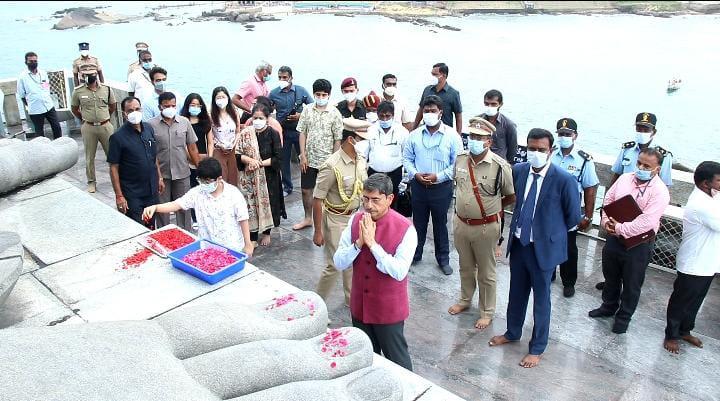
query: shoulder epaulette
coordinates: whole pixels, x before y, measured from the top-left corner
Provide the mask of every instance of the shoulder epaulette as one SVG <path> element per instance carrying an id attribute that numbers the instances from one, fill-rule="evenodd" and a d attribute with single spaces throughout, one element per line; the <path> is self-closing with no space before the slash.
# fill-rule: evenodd
<path id="1" fill-rule="evenodd" d="M 624 149 L 628 149 L 636 146 L 636 142 L 635 141 L 631 141 L 629 142 L 623 143 L 622 148 Z"/>
<path id="2" fill-rule="evenodd" d="M 587 161 L 588 161 L 592 160 L 592 156 L 584 151 L 582 150 L 578 150 L 578 155 L 580 156 Z"/>
<path id="3" fill-rule="evenodd" d="M 655 149 L 663 155 L 663 156 L 672 155 L 672 152 L 663 148 L 659 146 L 656 146 Z"/>

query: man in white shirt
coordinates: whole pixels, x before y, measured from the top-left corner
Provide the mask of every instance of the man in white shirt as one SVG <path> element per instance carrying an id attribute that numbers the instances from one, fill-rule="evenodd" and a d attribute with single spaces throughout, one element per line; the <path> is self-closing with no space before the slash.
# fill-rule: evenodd
<path id="1" fill-rule="evenodd" d="M 383 173 L 390 177 L 393 185 L 393 197 L 392 208 L 396 210 L 399 185 L 402 179 L 403 158 L 403 150 L 409 134 L 406 128 L 395 120 L 395 107 L 393 103 L 388 101 L 382 101 L 377 107 L 378 120 L 368 130 L 371 139 L 358 143 L 359 152 L 368 162 L 368 176 L 377 173 Z"/>
<path id="2" fill-rule="evenodd" d="M 667 325 L 665 331 L 664 348 L 673 353 L 679 353 L 679 338 L 697 347 L 703 347 L 702 340 L 690 334 L 695 324 L 696 317 L 716 273 L 720 273 L 720 260 L 717 256 L 717 251 L 720 247 L 720 163 L 705 160 L 694 171 L 695 188 L 689 197 L 684 209 L 683 226 L 683 239 L 676 257 L 677 276 L 667 309 Z"/>
<path id="3" fill-rule="evenodd" d="M 397 90 L 397 78 L 394 74 L 388 73 L 382 77 L 383 100 L 385 100 L 393 103 L 395 107 L 395 111 L 394 120 L 401 124 L 408 130 L 412 129 L 414 120 L 414 113 L 411 113 L 406 103 L 398 97 Z"/>
<path id="4" fill-rule="evenodd" d="M 170 202 L 146 207 L 143 212 L 143 220 L 150 220 L 155 213 L 168 213 L 182 210 L 195 209 L 199 227 L 198 234 L 201 238 L 213 241 L 237 251 L 241 250 L 250 257 L 253 252 L 254 248 L 250 240 L 249 219 L 247 204 L 244 197 L 237 187 L 223 181 L 221 177 L 222 171 L 220 164 L 216 159 L 209 157 L 199 162 L 197 169 L 199 185 L 191 189 L 180 198 Z"/>
<path id="5" fill-rule="evenodd" d="M 50 95 L 50 81 L 47 72 L 38 68 L 38 57 L 36 53 L 32 52 L 25 53 L 25 61 L 28 71 L 24 71 L 17 80 L 17 96 L 27 108 L 27 113 L 33 124 L 34 128 L 34 135 L 25 135 L 28 139 L 38 136 L 44 136 L 44 122 L 46 118 L 51 126 L 55 140 L 63 135 L 59 123 L 53 100 Z"/>
<path id="6" fill-rule="evenodd" d="M 149 51 L 145 50 L 139 52 L 139 59 L 140 67 L 129 74 L 128 79 L 128 92 L 129 96 L 133 96 L 141 98 L 143 94 L 143 91 L 151 92 L 154 88 L 148 72 L 154 67 L 152 55 Z"/>

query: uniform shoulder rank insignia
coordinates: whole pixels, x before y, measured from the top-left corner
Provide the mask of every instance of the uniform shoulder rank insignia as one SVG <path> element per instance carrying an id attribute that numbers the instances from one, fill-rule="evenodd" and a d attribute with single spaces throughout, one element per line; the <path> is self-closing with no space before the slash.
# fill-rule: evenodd
<path id="1" fill-rule="evenodd" d="M 669 151 L 659 146 L 657 146 L 654 148 L 664 156 L 667 156 L 668 154 L 672 155 L 672 152 Z"/>
<path id="2" fill-rule="evenodd" d="M 635 141 L 631 141 L 629 142 L 623 143 L 622 148 L 627 149 L 634 147 L 636 144 L 636 142 Z"/>
<path id="3" fill-rule="evenodd" d="M 593 160 L 591 155 L 587 153 L 582 150 L 578 150 L 578 153 L 581 157 L 587 161 Z"/>

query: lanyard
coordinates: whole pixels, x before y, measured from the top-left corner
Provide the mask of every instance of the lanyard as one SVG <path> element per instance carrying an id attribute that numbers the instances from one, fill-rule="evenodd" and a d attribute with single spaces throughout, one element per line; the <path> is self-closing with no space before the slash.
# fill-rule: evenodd
<path id="1" fill-rule="evenodd" d="M 637 186 L 638 192 L 639 192 L 637 196 L 636 195 L 636 199 L 643 197 L 649 186 L 652 180 L 650 180 L 644 185 L 644 189 L 639 186 Z"/>

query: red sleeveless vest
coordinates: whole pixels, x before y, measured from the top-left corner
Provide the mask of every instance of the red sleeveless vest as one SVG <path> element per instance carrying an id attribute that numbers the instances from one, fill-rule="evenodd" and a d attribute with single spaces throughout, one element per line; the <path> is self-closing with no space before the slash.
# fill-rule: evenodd
<path id="1" fill-rule="evenodd" d="M 409 315 L 409 303 L 406 276 L 402 281 L 398 281 L 377 269 L 375 257 L 367 246 L 363 246 L 360 253 L 353 263 L 353 273 L 351 295 L 351 313 L 352 317 L 366 324 L 394 324 L 405 320 Z M 411 224 L 407 218 L 391 209 L 376 223 L 375 241 L 390 255 L 394 255 L 404 236 Z M 351 238 L 354 243 L 359 238 L 359 222 L 365 212 L 358 212 L 353 218 L 351 229 Z"/>

